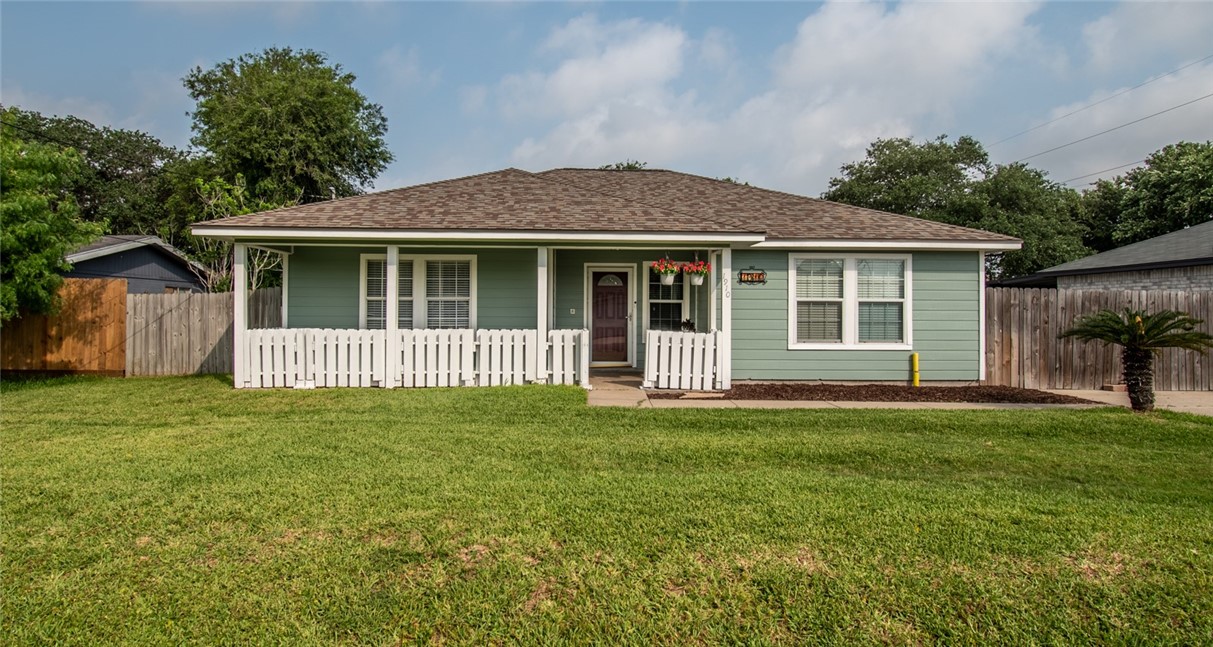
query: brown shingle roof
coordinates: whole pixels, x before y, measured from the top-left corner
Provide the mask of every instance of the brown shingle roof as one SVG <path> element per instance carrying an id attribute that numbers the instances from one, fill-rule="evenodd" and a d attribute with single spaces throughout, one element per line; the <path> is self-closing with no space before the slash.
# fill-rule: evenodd
<path id="1" fill-rule="evenodd" d="M 726 222 L 749 223 L 762 229 L 769 239 L 850 240 L 994 241 L 1001 242 L 1017 240 L 1009 236 L 864 208 L 666 170 L 619 171 L 576 169 L 553 169 L 539 175 L 598 190 L 604 193 L 663 207 L 685 211 Z"/>
<path id="2" fill-rule="evenodd" d="M 644 204 L 515 169 L 508 169 L 478 175 L 211 221 L 198 225 L 199 232 L 211 227 L 431 230 L 467 230 L 640 232 L 653 231 L 696 233 L 761 233 L 761 229 L 745 228 L 680 211 Z"/>
<path id="3" fill-rule="evenodd" d="M 200 234 L 213 227 L 427 231 L 490 231 L 763 234 L 774 240 L 844 240 L 1009 242 L 1017 239 L 1003 235 L 676 172 L 663 170 L 619 171 L 580 169 L 556 169 L 539 173 L 508 169 L 501 171 L 212 221 L 194 226 Z"/>

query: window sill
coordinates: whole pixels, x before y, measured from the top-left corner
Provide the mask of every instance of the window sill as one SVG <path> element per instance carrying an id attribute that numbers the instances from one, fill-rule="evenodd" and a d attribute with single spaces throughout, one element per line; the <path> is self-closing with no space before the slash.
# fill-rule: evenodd
<path id="1" fill-rule="evenodd" d="M 792 343 L 788 345 L 788 350 L 827 350 L 850 351 L 868 350 L 881 351 L 891 351 L 895 350 L 906 351 L 914 350 L 912 344 L 904 343 L 869 343 L 853 344 L 831 343 Z"/>

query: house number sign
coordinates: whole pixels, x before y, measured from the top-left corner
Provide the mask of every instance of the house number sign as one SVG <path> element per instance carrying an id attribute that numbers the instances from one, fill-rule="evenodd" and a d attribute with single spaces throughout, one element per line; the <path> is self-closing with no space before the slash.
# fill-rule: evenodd
<path id="1" fill-rule="evenodd" d="M 740 270 L 738 279 L 740 284 L 747 285 L 760 285 L 766 283 L 766 271 L 751 267 L 746 269 Z"/>

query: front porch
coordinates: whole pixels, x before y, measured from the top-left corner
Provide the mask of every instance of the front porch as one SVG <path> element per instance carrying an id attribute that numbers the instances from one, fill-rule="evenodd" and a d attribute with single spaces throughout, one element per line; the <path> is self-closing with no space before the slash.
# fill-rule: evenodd
<path id="1" fill-rule="evenodd" d="M 643 371 L 645 387 L 703 391 L 730 387 L 728 328 L 731 324 L 731 296 L 727 280 L 732 255 L 728 248 L 687 249 L 560 247 L 417 248 L 413 246 L 255 245 L 283 255 L 283 328 L 253 329 L 247 328 L 247 269 L 250 243 L 235 244 L 235 387 L 266 388 L 484 386 L 536 383 L 590 385 L 590 367 L 617 367 Z M 681 274 L 674 285 L 664 285 L 648 264 L 659 257 L 688 262 L 699 257 L 712 263 L 712 273 L 700 284 Z"/>

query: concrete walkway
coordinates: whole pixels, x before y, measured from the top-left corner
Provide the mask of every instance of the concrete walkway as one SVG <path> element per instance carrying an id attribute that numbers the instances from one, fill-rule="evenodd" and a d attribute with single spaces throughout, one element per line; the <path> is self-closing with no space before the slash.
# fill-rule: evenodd
<path id="1" fill-rule="evenodd" d="M 1000 409 L 1005 410 L 1079 409 L 1110 405 L 1129 407 L 1127 393 L 1092 390 L 1058 390 L 1053 392 L 1105 403 L 1100 405 L 1068 405 L 997 403 L 882 402 L 804 401 L 726 400 L 709 393 L 690 399 L 649 399 L 645 391 L 641 390 L 642 377 L 639 373 L 621 371 L 617 372 L 601 372 L 591 375 L 590 381 L 592 388 L 588 393 L 588 405 L 593 406 L 614 406 L 634 408 L 755 408 L 766 409 L 857 409 L 974 410 Z M 1201 392 L 1159 391 L 1157 395 L 1157 408 L 1182 412 L 1213 416 L 1213 392 Z"/>
<path id="2" fill-rule="evenodd" d="M 1209 416 L 1213 416 L 1213 392 L 1203 391 L 1156 391 L 1156 408 L 1168 410 Z M 1126 392 L 1117 392 L 1098 390 L 1050 390 L 1049 392 L 1067 395 L 1096 401 L 1118 406 L 1129 407 L 1130 403 Z"/>

